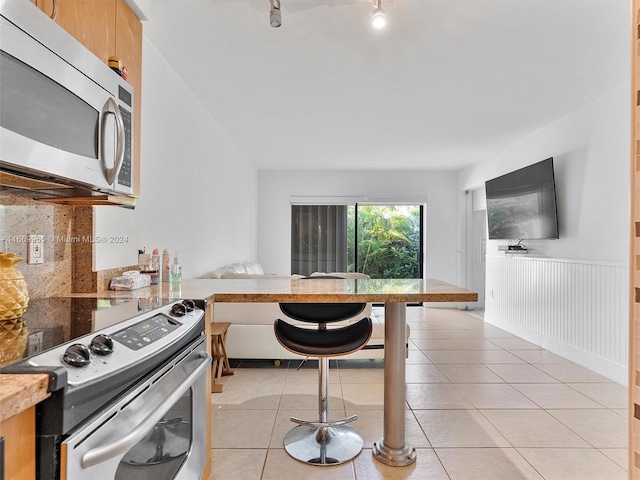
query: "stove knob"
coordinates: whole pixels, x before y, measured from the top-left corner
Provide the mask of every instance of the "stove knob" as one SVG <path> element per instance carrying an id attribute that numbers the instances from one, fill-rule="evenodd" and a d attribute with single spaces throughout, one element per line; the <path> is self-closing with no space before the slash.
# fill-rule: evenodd
<path id="1" fill-rule="evenodd" d="M 100 334 L 95 337 L 91 340 L 90 348 L 92 352 L 98 355 L 103 356 L 113 353 L 114 349 L 114 344 L 112 338 L 105 334 Z"/>
<path id="2" fill-rule="evenodd" d="M 182 299 L 182 304 L 185 305 L 187 312 L 189 312 L 194 311 L 196 306 L 194 301 L 189 299 L 184 299 L 183 301 Z"/>
<path id="3" fill-rule="evenodd" d="M 67 348 L 62 358 L 64 362 L 72 366 L 77 367 L 82 367 L 88 365 L 91 361 L 91 355 L 89 349 L 85 345 L 81 344 L 73 344 Z"/>
<path id="4" fill-rule="evenodd" d="M 184 304 L 180 303 L 177 303 L 172 306 L 171 311 L 171 315 L 178 317 L 184 316 L 187 312 L 187 308 Z"/>

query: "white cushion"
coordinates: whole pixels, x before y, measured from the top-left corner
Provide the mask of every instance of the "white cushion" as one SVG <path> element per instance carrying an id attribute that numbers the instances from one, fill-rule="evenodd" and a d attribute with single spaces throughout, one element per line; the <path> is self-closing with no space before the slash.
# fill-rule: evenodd
<path id="1" fill-rule="evenodd" d="M 241 263 L 233 263 L 226 266 L 227 270 L 237 273 L 247 273 L 246 269 L 245 264 Z"/>
<path id="2" fill-rule="evenodd" d="M 263 274 L 264 272 L 260 262 L 248 262 L 242 263 L 236 262 L 219 268 L 211 272 L 202 275 L 202 278 L 220 279 L 221 278 L 236 278 L 228 275 L 233 273 L 240 274 L 244 274 L 248 273 L 253 274 Z"/>
<path id="3" fill-rule="evenodd" d="M 226 279 L 256 279 L 289 280 L 297 279 L 304 277 L 301 275 L 269 275 L 253 273 L 238 273 L 231 271 L 225 271 L 219 278 Z"/>
<path id="4" fill-rule="evenodd" d="M 248 262 L 244 264 L 246 273 L 253 274 L 264 274 L 264 271 L 260 263 L 256 262 Z"/>

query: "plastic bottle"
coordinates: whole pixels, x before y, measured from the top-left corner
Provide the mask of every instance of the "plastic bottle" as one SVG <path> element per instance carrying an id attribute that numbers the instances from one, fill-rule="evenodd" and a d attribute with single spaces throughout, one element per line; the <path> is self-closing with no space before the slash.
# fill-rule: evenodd
<path id="1" fill-rule="evenodd" d="M 152 250 L 151 265 L 151 269 L 155 272 L 152 276 L 151 281 L 152 284 L 159 284 L 162 280 L 162 267 L 160 254 L 158 248 Z"/>
<path id="2" fill-rule="evenodd" d="M 178 253 L 177 251 L 173 259 L 173 263 L 171 266 L 171 284 L 180 284 L 182 279 L 182 275 L 181 266 L 178 259 Z"/>
<path id="3" fill-rule="evenodd" d="M 168 250 L 164 248 L 162 255 L 162 282 L 170 282 L 171 276 L 171 270 L 170 255 Z"/>

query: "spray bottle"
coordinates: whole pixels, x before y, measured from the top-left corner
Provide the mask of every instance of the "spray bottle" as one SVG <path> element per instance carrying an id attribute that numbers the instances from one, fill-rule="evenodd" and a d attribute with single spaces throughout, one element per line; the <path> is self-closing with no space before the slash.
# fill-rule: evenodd
<path id="1" fill-rule="evenodd" d="M 171 284 L 180 284 L 182 279 L 182 272 L 178 257 L 179 252 L 176 252 L 173 260 L 173 264 L 171 266 Z"/>

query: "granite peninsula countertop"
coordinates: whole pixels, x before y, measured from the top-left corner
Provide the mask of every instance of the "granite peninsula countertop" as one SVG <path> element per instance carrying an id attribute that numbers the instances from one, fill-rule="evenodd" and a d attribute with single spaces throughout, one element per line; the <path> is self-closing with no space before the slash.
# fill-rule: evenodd
<path id="1" fill-rule="evenodd" d="M 182 282 L 179 289 L 172 289 L 168 282 L 132 291 L 113 291 L 85 294 L 71 294 L 75 297 L 137 298 L 155 297 L 166 298 L 185 298 L 221 302 L 395 302 L 475 302 L 478 298 L 477 293 L 436 279 L 310 279 L 271 279 L 265 274 L 265 278 L 235 279 L 187 279 Z"/>

